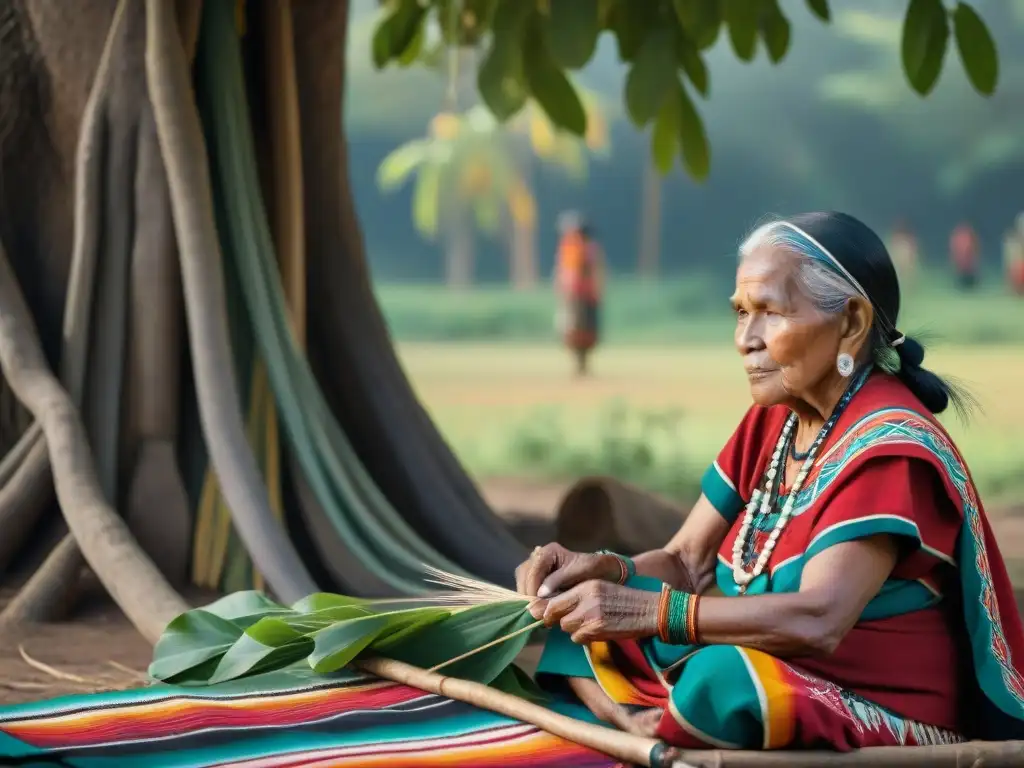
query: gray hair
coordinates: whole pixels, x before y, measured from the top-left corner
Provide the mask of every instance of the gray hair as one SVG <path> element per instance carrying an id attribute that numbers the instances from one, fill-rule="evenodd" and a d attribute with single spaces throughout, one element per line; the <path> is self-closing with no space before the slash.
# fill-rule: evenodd
<path id="1" fill-rule="evenodd" d="M 832 315 L 840 313 L 852 298 L 863 297 L 860 291 L 845 277 L 805 250 L 803 242 L 796 242 L 782 221 L 771 221 L 756 228 L 739 246 L 740 259 L 745 258 L 758 249 L 765 248 L 783 251 L 797 257 L 796 282 L 799 291 L 823 314 Z M 900 365 L 888 340 L 894 328 L 893 323 L 874 307 L 874 322 L 868 344 L 868 352 L 877 364 L 889 370 Z"/>

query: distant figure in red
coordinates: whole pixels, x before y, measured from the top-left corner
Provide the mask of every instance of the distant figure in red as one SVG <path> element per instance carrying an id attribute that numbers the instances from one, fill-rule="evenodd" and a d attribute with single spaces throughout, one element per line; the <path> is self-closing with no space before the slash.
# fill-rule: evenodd
<path id="1" fill-rule="evenodd" d="M 1004 266 L 1006 278 L 1011 290 L 1020 295 L 1024 295 L 1024 212 L 1017 217 L 1015 226 L 1006 233 L 1003 246 L 1004 254 Z"/>
<path id="2" fill-rule="evenodd" d="M 593 238 L 592 231 L 588 224 L 575 214 L 564 215 L 561 222 L 561 238 L 556 259 L 555 284 L 560 300 L 557 324 L 566 345 L 574 355 L 577 375 L 587 375 L 590 351 L 597 345 L 599 333 L 599 315 L 604 285 L 604 260 L 602 251 Z"/>
<path id="3" fill-rule="evenodd" d="M 979 246 L 978 239 L 973 229 L 969 224 L 962 222 L 953 231 L 950 241 L 950 253 L 952 264 L 958 283 L 962 289 L 969 290 L 975 286 L 978 276 Z"/>
<path id="4" fill-rule="evenodd" d="M 916 239 L 906 219 L 899 219 L 894 226 L 889 247 L 890 254 L 896 268 L 901 286 L 906 287 L 911 284 L 917 270 L 918 258 L 918 248 Z"/>

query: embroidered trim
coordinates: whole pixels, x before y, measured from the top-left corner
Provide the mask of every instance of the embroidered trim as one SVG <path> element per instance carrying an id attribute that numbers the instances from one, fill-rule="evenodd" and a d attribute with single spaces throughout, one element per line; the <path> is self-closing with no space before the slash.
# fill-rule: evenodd
<path id="1" fill-rule="evenodd" d="M 974 564 L 980 583 L 978 599 L 988 624 L 989 650 L 999 665 L 1003 682 L 1008 692 L 1024 712 L 1024 679 L 1014 666 L 1009 645 L 1004 634 L 982 528 L 979 499 L 963 459 L 942 428 L 913 410 L 902 408 L 887 408 L 871 413 L 849 428 L 821 459 L 818 473 L 808 489 L 816 497 L 839 476 L 843 469 L 866 451 L 883 445 L 910 444 L 926 449 L 938 460 L 961 500 L 966 532 L 970 534 L 975 551 Z"/>

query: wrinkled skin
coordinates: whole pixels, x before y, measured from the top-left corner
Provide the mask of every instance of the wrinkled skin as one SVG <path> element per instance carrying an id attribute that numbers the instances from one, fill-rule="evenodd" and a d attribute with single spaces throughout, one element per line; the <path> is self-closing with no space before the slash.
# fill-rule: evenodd
<path id="1" fill-rule="evenodd" d="M 798 415 L 796 443 L 800 450 L 807 450 L 849 383 L 837 372 L 836 360 L 842 352 L 863 363 L 873 317 L 871 304 L 858 298 L 849 300 L 845 308 L 837 314 L 822 313 L 798 287 L 798 260 L 789 253 L 761 247 L 743 257 L 737 273 L 736 290 L 731 300 L 736 316 L 735 346 L 742 358 L 754 403 L 765 406 L 785 405 Z M 659 595 L 617 585 L 621 573 L 613 557 L 571 552 L 556 544 L 538 547 L 516 571 L 517 589 L 535 599 L 530 606 L 530 613 L 550 626 L 558 626 L 578 644 L 656 636 Z M 711 529 L 698 522 L 709 506 L 703 496 L 681 530 L 664 549 L 639 556 L 636 561 L 639 571 L 643 559 L 657 574 L 672 572 L 655 566 L 656 561 L 676 560 L 689 577 L 689 585 L 662 578 L 674 587 L 696 592 L 690 553 L 703 553 L 704 570 L 712 567 L 725 530 L 717 513 L 710 509 Z M 611 701 L 594 680 L 572 678 L 569 683 L 579 698 L 599 717 L 621 729 L 648 736 L 653 733 L 662 711 L 655 709 L 633 714 Z M 868 544 L 880 548 L 890 562 L 873 570 L 887 574 L 896 561 L 890 541 Z M 799 470 L 798 462 L 788 462 L 787 482 L 791 484 Z M 726 635 L 737 626 L 734 616 L 721 624 Z M 851 615 L 860 615 L 856 604 Z"/>

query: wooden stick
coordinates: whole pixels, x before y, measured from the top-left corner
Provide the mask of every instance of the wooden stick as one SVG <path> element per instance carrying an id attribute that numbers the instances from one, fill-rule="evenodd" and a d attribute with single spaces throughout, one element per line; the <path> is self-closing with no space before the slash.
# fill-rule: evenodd
<path id="1" fill-rule="evenodd" d="M 683 750 L 679 752 L 681 759 L 694 768 L 820 768 L 939 768 L 1009 768 L 1024 765 L 1024 741 L 993 742 L 972 741 L 960 744 L 908 747 L 871 747 L 844 753 L 821 751 L 779 751 Z"/>
<path id="2" fill-rule="evenodd" d="M 431 673 L 468 657 L 520 635 L 538 628 L 543 624 L 543 621 L 537 621 L 514 632 L 491 641 L 481 646 L 434 666 L 426 671 Z"/>
<path id="3" fill-rule="evenodd" d="M 394 660 L 382 658 L 372 658 L 355 663 L 359 667 L 376 676 L 496 712 L 533 725 L 552 734 L 603 753 L 630 764 L 652 768 L 695 768 L 679 761 L 679 751 L 655 739 L 638 736 L 610 728 L 581 721 L 552 711 L 539 705 L 475 682 L 445 676 Z"/>

